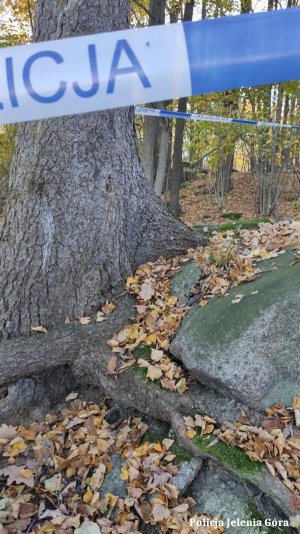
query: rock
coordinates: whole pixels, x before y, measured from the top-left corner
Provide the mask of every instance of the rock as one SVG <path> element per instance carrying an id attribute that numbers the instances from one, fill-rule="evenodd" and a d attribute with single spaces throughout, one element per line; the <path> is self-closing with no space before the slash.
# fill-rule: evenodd
<path id="1" fill-rule="evenodd" d="M 198 458 L 194 458 L 189 461 L 183 461 L 180 465 L 178 474 L 172 477 L 171 483 L 175 485 L 178 489 L 180 494 L 183 494 L 192 483 L 198 474 L 201 468 L 202 464 L 202 460 Z"/>
<path id="2" fill-rule="evenodd" d="M 266 261 L 259 265 L 262 270 L 278 269 L 264 274 L 251 283 L 243 284 L 229 291 L 228 297 L 212 299 L 206 307 L 202 308 L 196 305 L 189 311 L 171 345 L 170 350 L 173 355 L 184 363 L 185 367 L 204 385 L 237 399 L 257 409 L 262 409 L 278 402 L 291 405 L 294 395 L 299 394 L 300 388 L 299 368 L 300 358 L 300 262 L 295 261 L 294 253 L 289 251 L 275 259 Z M 244 296 L 238 304 L 233 304 L 232 300 L 239 294 Z"/>
<path id="3" fill-rule="evenodd" d="M 262 503 L 260 494 L 252 485 L 243 483 L 233 478 L 232 475 L 213 462 L 208 462 L 190 487 L 187 494 L 195 499 L 196 504 L 193 510 L 195 514 L 202 512 L 215 516 L 222 512 L 222 520 L 227 528 L 227 521 L 244 520 L 252 521 L 252 525 L 244 526 L 236 526 L 232 525 L 224 530 L 233 534 L 278 534 L 281 532 L 288 534 L 294 531 L 285 526 L 280 528 L 269 527 L 265 525 L 265 518 L 286 520 L 276 508 L 269 502 L 264 506 Z M 257 521 L 261 521 L 262 525 L 260 527 Z"/>
<path id="4" fill-rule="evenodd" d="M 182 304 L 186 304 L 192 294 L 193 289 L 199 281 L 201 274 L 201 270 L 198 264 L 194 263 L 190 263 L 181 268 L 172 278 L 170 284 L 171 291 L 172 295 L 175 295 Z"/>
<path id="5" fill-rule="evenodd" d="M 104 498 L 107 493 L 110 493 L 121 498 L 126 498 L 127 494 L 127 483 L 121 480 L 121 470 L 125 460 L 119 455 L 115 454 L 111 456 L 111 460 L 113 465 L 112 470 L 105 475 L 105 478 L 99 492 L 100 498 Z"/>

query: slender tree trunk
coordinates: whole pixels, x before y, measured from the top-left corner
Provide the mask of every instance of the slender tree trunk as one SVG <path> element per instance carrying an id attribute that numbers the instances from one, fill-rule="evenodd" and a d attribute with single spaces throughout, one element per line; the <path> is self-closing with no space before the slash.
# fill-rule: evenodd
<path id="1" fill-rule="evenodd" d="M 171 178 L 170 197 L 170 201 L 169 206 L 171 211 L 175 216 L 179 216 L 180 207 L 179 203 L 180 183 L 182 168 L 182 153 L 185 121 L 182 119 L 177 119 L 176 124 L 174 141 L 173 152 L 173 162 Z M 183 21 L 191 21 L 193 17 L 194 0 L 191 0 L 185 3 L 185 7 Z M 184 97 L 179 99 L 178 104 L 178 112 L 187 112 L 187 107 L 188 99 Z"/>
<path id="2" fill-rule="evenodd" d="M 169 206 L 171 211 L 175 216 L 179 215 L 180 208 L 179 203 L 179 198 L 181 178 L 182 168 L 182 154 L 185 120 L 183 119 L 176 119 L 176 124 L 174 140 L 173 151 L 173 160 L 171 176 L 170 193 L 170 201 Z M 185 97 L 179 99 L 178 106 L 178 112 L 186 112 L 188 99 Z"/>
<path id="3" fill-rule="evenodd" d="M 170 131 L 170 127 L 168 119 L 162 119 L 161 128 L 161 134 L 159 151 L 158 164 L 157 169 L 154 189 L 156 194 L 159 196 L 162 194 L 164 188 L 166 177 L 168 158 L 169 153 L 171 136 Z"/>
<path id="4" fill-rule="evenodd" d="M 147 179 L 152 188 L 154 187 L 156 170 L 156 153 L 159 128 L 159 120 L 155 117 L 145 116 L 144 119 L 143 146 L 143 152 L 142 159 L 144 171 Z M 166 0 L 150 0 L 149 11 L 150 14 L 149 19 L 149 26 L 161 24 L 165 24 L 165 10 Z M 151 107 L 155 106 L 155 103 Z"/>
<path id="5" fill-rule="evenodd" d="M 0 291 L 0 330 L 4 336 L 30 332 L 31 327 L 39 325 L 50 326 L 63 323 L 66 317 L 74 318 L 95 311 L 101 302 L 110 297 L 125 277 L 138 264 L 164 254 L 175 254 L 196 243 L 194 234 L 181 223 L 173 219 L 148 185 L 139 162 L 134 131 L 134 118 L 132 108 L 121 109 L 28 123 L 21 125 L 10 177 L 8 197 L 1 236 Z M 34 40 L 46 40 L 124 28 L 128 26 L 129 0 L 75 1 L 67 4 L 64 0 L 39 0 L 37 4 L 34 36 Z"/>

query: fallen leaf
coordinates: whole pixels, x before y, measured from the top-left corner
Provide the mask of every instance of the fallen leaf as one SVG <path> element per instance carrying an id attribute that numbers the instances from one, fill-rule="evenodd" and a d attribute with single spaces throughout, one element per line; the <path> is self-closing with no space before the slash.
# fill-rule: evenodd
<path id="1" fill-rule="evenodd" d="M 2 424 L 0 427 L 0 438 L 10 440 L 16 437 L 17 433 L 16 428 L 10 425 Z"/>
<path id="2" fill-rule="evenodd" d="M 74 534 L 101 534 L 101 531 L 97 523 L 87 520 L 85 520 L 79 528 L 75 529 Z"/>
<path id="3" fill-rule="evenodd" d="M 107 365 L 107 373 L 110 375 L 115 375 L 116 373 L 116 369 L 118 360 L 116 356 L 112 356 L 109 361 Z"/>
<path id="4" fill-rule="evenodd" d="M 139 298 L 144 301 L 148 301 L 152 298 L 154 294 L 154 290 L 151 283 L 143 283 L 139 294 Z"/>
<path id="5" fill-rule="evenodd" d="M 116 307 L 114 303 L 106 301 L 105 305 L 101 308 L 101 311 L 106 315 L 110 314 L 114 311 Z"/>
<path id="6" fill-rule="evenodd" d="M 150 364 L 147 369 L 147 378 L 148 378 L 152 381 L 157 380 L 161 378 L 163 374 L 160 368 L 157 367 Z"/>
<path id="7" fill-rule="evenodd" d="M 51 493 L 55 493 L 60 492 L 63 488 L 62 480 L 62 476 L 61 473 L 57 473 L 59 474 L 56 474 L 52 477 L 46 480 L 45 481 L 44 483 L 45 489 Z"/>
<path id="8" fill-rule="evenodd" d="M 65 399 L 66 402 L 74 400 L 78 398 L 78 393 L 73 392 L 69 394 Z"/>
<path id="9" fill-rule="evenodd" d="M 91 320 L 91 318 L 89 317 L 79 317 L 78 320 L 80 324 L 84 326 L 90 324 Z"/>
<path id="10" fill-rule="evenodd" d="M 34 479 L 32 474 L 29 470 L 28 472 L 25 467 L 20 467 L 16 465 L 12 465 L 7 467 L 6 467 L 0 471 L 3 476 L 8 477 L 7 484 L 10 487 L 14 482 L 17 484 L 24 484 L 32 489 L 34 486 Z"/>
<path id="11" fill-rule="evenodd" d="M 48 331 L 46 327 L 42 326 L 38 326 L 36 327 L 31 327 L 31 330 L 35 332 L 42 333 L 47 333 Z"/>
<path id="12" fill-rule="evenodd" d="M 196 436 L 197 432 L 195 430 L 191 429 L 186 431 L 186 436 L 190 438 L 191 439 L 192 439 Z"/>

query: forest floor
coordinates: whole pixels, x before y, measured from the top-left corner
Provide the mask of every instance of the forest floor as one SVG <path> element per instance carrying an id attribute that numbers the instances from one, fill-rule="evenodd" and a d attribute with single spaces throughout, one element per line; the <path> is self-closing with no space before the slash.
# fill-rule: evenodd
<path id="1" fill-rule="evenodd" d="M 103 398 L 99 403 L 87 403 L 79 399 L 77 393 L 70 393 L 59 411 L 46 416 L 44 420 L 25 426 L 0 425 L 0 534 L 28 533 L 41 534 L 52 532 L 59 534 L 124 534 L 128 532 L 190 534 L 195 531 L 207 534 L 221 534 L 224 530 L 222 525 L 199 529 L 189 526 L 191 517 L 204 521 L 221 518 L 195 511 L 194 507 L 201 498 L 179 490 L 177 476 L 180 472 L 179 456 L 183 453 L 172 429 L 160 437 L 149 436 L 153 422 L 142 418 L 132 410 L 127 418 Z M 177 395 L 187 394 L 192 382 L 165 352 L 187 309 L 170 293 L 170 276 L 188 262 L 197 261 L 204 275 L 199 303 L 202 308 L 210 299 L 227 292 L 229 288 L 254 279 L 258 274 L 256 262 L 278 256 L 288 245 L 298 249 L 300 222 L 279 222 L 275 224 L 266 224 L 255 230 L 239 230 L 238 241 L 231 233 L 215 234 L 205 248 L 190 252 L 184 257 L 158 261 L 138 267 L 134 277 L 127 278 L 126 290 L 136 298 L 136 320 L 115 334 L 108 344 L 112 349 L 106 372 L 115 377 L 135 366 L 141 371 L 145 392 L 149 381 L 155 388 L 157 398 L 165 388 Z M 214 447 L 230 447 L 230 458 L 234 457 L 237 447 L 250 466 L 264 463 L 274 480 L 282 481 L 280 489 L 288 489 L 291 502 L 298 503 L 300 488 L 300 474 L 299 470 L 300 442 L 296 427 L 299 423 L 300 397 L 296 396 L 292 407 L 286 408 L 279 404 L 267 410 L 261 426 L 253 426 L 245 414 L 235 424 L 218 421 L 210 416 L 191 412 L 184 418 L 183 439 L 195 450 L 204 444 L 211 455 Z M 97 315 L 97 322 L 109 321 L 117 306 L 108 302 Z M 93 319 L 78 318 L 84 329 Z M 138 347 L 145 350 L 135 360 L 134 352 Z M 34 335 L 45 335 L 45 330 L 41 331 Z M 295 262 L 299 260 L 299 254 L 295 254 Z M 186 463 L 182 471 L 187 472 Z M 146 526 L 154 529 L 145 531 Z"/>
<path id="2" fill-rule="evenodd" d="M 226 221 L 222 216 L 225 213 L 241 213 L 241 219 L 252 220 L 259 216 L 258 205 L 259 189 L 257 179 L 253 174 L 236 172 L 232 176 L 234 184 L 234 188 L 228 195 L 225 207 L 222 211 L 218 206 L 216 197 L 213 190 L 213 183 L 210 189 L 207 177 L 194 180 L 188 183 L 181 188 L 180 201 L 182 212 L 182 219 L 187 225 L 192 226 L 203 223 L 213 223 L 220 224 Z M 284 219 L 300 219 L 300 204 L 297 202 L 300 197 L 300 179 L 299 175 L 289 174 L 284 177 L 284 184 L 283 193 L 279 202 L 275 216 L 275 220 Z"/>

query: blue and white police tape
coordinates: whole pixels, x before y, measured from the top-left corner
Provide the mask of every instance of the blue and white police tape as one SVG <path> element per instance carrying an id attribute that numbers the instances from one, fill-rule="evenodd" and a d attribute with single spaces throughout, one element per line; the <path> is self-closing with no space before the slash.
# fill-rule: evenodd
<path id="1" fill-rule="evenodd" d="M 284 128 L 291 129 L 300 129 L 300 125 L 293 125 L 268 122 L 256 121 L 248 119 L 231 118 L 194 113 L 186 113 L 174 111 L 166 110 L 160 110 L 156 108 L 152 108 L 136 106 L 135 109 L 135 115 L 142 115 L 171 118 L 176 119 L 194 120 L 195 121 L 224 123 L 229 124 L 242 124 L 260 127 Z"/>
<path id="2" fill-rule="evenodd" d="M 6 123 L 40 119 L 158 101 L 174 98 L 250 86 L 300 79 L 300 9 L 288 9 L 280 11 L 230 17 L 218 19 L 129 30 L 85 36 L 0 49 L 0 123 Z"/>

